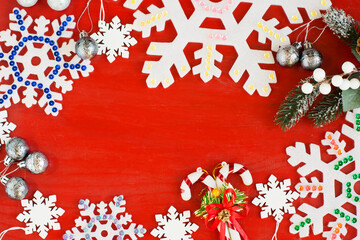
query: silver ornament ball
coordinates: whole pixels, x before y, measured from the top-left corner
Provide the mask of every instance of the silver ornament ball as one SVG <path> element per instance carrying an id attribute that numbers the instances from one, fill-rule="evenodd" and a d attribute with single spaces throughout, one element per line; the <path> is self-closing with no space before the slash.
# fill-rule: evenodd
<path id="1" fill-rule="evenodd" d="M 307 42 L 307 43 L 304 44 L 304 50 L 301 57 L 301 62 L 302 66 L 304 69 L 312 71 L 320 67 L 322 67 L 321 66 L 323 62 L 323 57 L 321 53 L 315 49 L 313 48 L 312 44 Z"/>
<path id="2" fill-rule="evenodd" d="M 98 51 L 98 46 L 95 40 L 90 37 L 89 37 L 87 33 L 83 31 L 83 32 L 80 33 L 80 39 L 76 42 L 75 49 L 76 53 L 80 58 L 84 60 L 88 60 L 91 59 L 97 55 Z"/>
<path id="3" fill-rule="evenodd" d="M 5 185 L 5 191 L 9 198 L 16 200 L 21 200 L 25 198 L 28 192 L 28 186 L 24 179 L 23 179 L 19 177 L 12 177 L 14 178 L 10 178 Z"/>
<path id="4" fill-rule="evenodd" d="M 281 66 L 286 67 L 293 67 L 300 59 L 300 53 L 299 51 L 302 47 L 300 43 L 294 43 L 293 45 L 289 45 L 281 47 L 277 53 L 276 58 L 277 61 Z"/>
<path id="5" fill-rule="evenodd" d="M 47 0 L 47 2 L 50 8 L 54 9 L 52 10 L 60 11 L 65 10 L 70 4 L 71 0 Z"/>
<path id="6" fill-rule="evenodd" d="M 36 174 L 40 174 L 46 171 L 46 170 L 48 166 L 48 160 L 44 154 L 40 152 L 33 152 L 26 157 L 25 164 L 25 168 L 29 170 L 31 173 Z"/>
<path id="7" fill-rule="evenodd" d="M 30 7 L 34 6 L 37 2 L 39 0 L 17 0 L 18 4 L 19 4 L 24 7 Z"/>
<path id="8" fill-rule="evenodd" d="M 29 150 L 29 148 L 25 140 L 21 138 L 17 137 L 13 137 L 15 138 L 11 138 L 6 145 L 6 149 L 7 155 L 11 158 L 15 160 L 21 160 L 25 157 Z"/>

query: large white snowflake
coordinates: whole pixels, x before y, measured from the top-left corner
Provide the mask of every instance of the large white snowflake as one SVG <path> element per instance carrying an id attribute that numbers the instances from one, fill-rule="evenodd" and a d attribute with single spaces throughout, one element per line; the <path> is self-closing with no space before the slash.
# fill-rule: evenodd
<path id="1" fill-rule="evenodd" d="M 56 199 L 56 195 L 52 195 L 47 198 L 44 198 L 42 192 L 36 191 L 32 200 L 25 199 L 20 202 L 24 208 L 24 212 L 18 215 L 17 218 L 20 221 L 26 223 L 25 234 L 31 234 L 36 231 L 38 232 L 40 237 L 44 239 L 47 237 L 49 229 L 60 230 L 60 225 L 57 220 L 58 217 L 63 215 L 65 211 L 61 208 L 55 207 Z"/>
<path id="2" fill-rule="evenodd" d="M 229 73 L 232 79 L 237 83 L 246 72 L 250 75 L 243 86 L 250 95 L 256 91 L 262 96 L 269 96 L 271 89 L 269 83 L 277 83 L 275 71 L 263 69 L 261 64 L 275 64 L 274 58 L 271 51 L 253 49 L 247 42 L 250 35 L 255 31 L 259 42 L 265 44 L 268 38 L 271 42 L 271 50 L 276 51 L 282 46 L 290 43 L 288 36 L 292 30 L 288 27 L 282 29 L 276 28 L 279 22 L 276 18 L 264 20 L 263 17 L 270 7 L 274 5 L 281 6 L 284 10 L 287 17 L 292 25 L 304 22 L 298 9 L 304 8 L 311 19 L 321 18 L 320 10 L 325 10 L 331 6 L 331 0 L 279 0 L 275 1 L 263 0 L 223 0 L 215 3 L 209 0 L 191 0 L 195 9 L 189 18 L 185 14 L 179 0 L 162 0 L 164 6 L 160 8 L 154 5 L 148 7 L 149 14 L 138 11 L 134 13 L 135 19 L 133 26 L 134 30 L 142 32 L 142 37 L 149 37 L 152 28 L 156 27 L 157 31 L 163 31 L 167 21 L 171 21 L 178 35 L 172 42 L 151 42 L 146 54 L 160 56 L 159 61 L 146 61 L 143 68 L 143 73 L 149 74 L 146 81 L 150 88 L 156 87 L 161 83 L 165 88 L 170 86 L 174 81 L 171 69 L 174 65 L 181 78 L 192 70 L 194 75 L 200 74 L 200 78 L 205 82 L 210 81 L 214 76 L 220 78 L 221 71 L 214 62 L 222 62 L 223 56 L 216 48 L 221 45 L 233 46 L 238 56 Z M 202 48 L 194 53 L 196 59 L 201 59 L 201 63 L 195 67 L 190 66 L 183 50 L 189 42 L 202 44 Z M 223 23 L 224 29 L 215 29 L 202 27 L 203 22 L 210 18 L 218 19 Z M 247 3 L 251 5 L 244 17 L 238 23 L 233 12 L 239 7 L 247 8 L 241 3 Z M 134 9 L 141 4 L 142 0 L 127 0 L 123 6 Z"/>
<path id="3" fill-rule="evenodd" d="M 190 211 L 185 211 L 182 213 L 178 213 L 176 208 L 171 206 L 168 211 L 168 215 L 160 215 L 162 214 L 155 215 L 155 218 L 158 223 L 158 227 L 152 230 L 151 235 L 160 239 L 165 240 L 192 240 L 191 234 L 197 231 L 199 227 L 195 224 L 188 221 L 191 215 Z"/>
<path id="4" fill-rule="evenodd" d="M 8 30 L 0 32 L 0 42 L 4 42 L 7 47 L 3 49 L 0 46 L 0 60 L 5 61 L 6 65 L 0 66 L 0 107 L 8 108 L 13 103 L 19 103 L 21 98 L 23 103 L 29 108 L 37 103 L 41 107 L 45 107 L 46 114 L 58 115 L 58 112 L 63 108 L 61 102 L 63 98 L 62 94 L 72 90 L 72 85 L 73 81 L 69 80 L 65 73 L 69 73 L 72 79 L 78 79 L 81 75 L 85 77 L 94 70 L 89 61 L 82 61 L 75 53 L 75 41 L 72 39 L 67 42 L 60 43 L 59 39 L 70 39 L 73 34 L 73 30 L 76 25 L 74 16 L 68 16 L 64 15 L 60 18 L 60 22 L 56 20 L 51 21 L 42 16 L 34 20 L 28 15 L 26 11 L 15 8 L 10 15 L 10 26 Z"/>
<path id="5" fill-rule="evenodd" d="M 117 56 L 121 56 L 125 58 L 129 58 L 128 47 L 136 44 L 137 43 L 136 39 L 130 36 L 130 32 L 132 31 L 132 25 L 130 24 L 122 25 L 119 18 L 116 15 L 109 24 L 104 21 L 99 21 L 99 32 L 91 35 L 91 36 L 98 44 L 99 49 L 98 50 L 98 54 L 106 54 L 109 62 L 112 63 Z"/>
<path id="6" fill-rule="evenodd" d="M 3 144 L 5 144 L 11 139 L 10 134 L 10 132 L 14 131 L 16 127 L 16 125 L 7 121 L 8 114 L 6 110 L 2 110 L 4 111 L 0 111 L 0 146 Z"/>
<path id="7" fill-rule="evenodd" d="M 253 199 L 252 203 L 257 206 L 262 207 L 261 218 L 266 218 L 272 215 L 277 222 L 281 222 L 285 213 L 289 213 L 292 214 L 296 212 L 294 206 L 293 208 L 292 202 L 298 198 L 299 194 L 290 190 L 291 180 L 287 179 L 281 182 L 277 181 L 277 179 L 274 175 L 270 175 L 268 184 L 262 184 L 260 183 L 256 184 L 256 188 L 259 192 L 259 196 Z"/>
<path id="8" fill-rule="evenodd" d="M 126 202 L 122 196 L 117 196 L 108 204 L 101 202 L 98 204 L 91 203 L 88 199 L 84 200 L 80 200 L 78 207 L 81 209 L 80 214 L 89 218 L 85 219 L 81 217 L 75 220 L 76 226 L 71 231 L 67 230 L 63 237 L 64 240 L 70 239 L 79 240 L 85 239 L 112 240 L 116 238 L 118 240 L 129 239 L 135 240 L 139 237 L 143 237 L 146 231 L 141 224 L 136 227 L 136 223 L 132 223 L 132 216 L 124 211 Z"/>
<path id="9" fill-rule="evenodd" d="M 316 198 L 320 197 L 323 201 L 323 205 L 319 207 L 303 203 L 297 210 L 303 213 L 292 215 L 291 220 L 292 224 L 289 231 L 294 234 L 299 233 L 301 238 L 309 236 L 309 231 L 311 226 L 314 235 L 322 234 L 327 240 L 336 239 L 340 239 L 340 235 L 346 235 L 347 231 L 346 226 L 351 226 L 357 230 L 357 237 L 352 239 L 359 239 L 360 231 L 360 225 L 358 221 L 360 220 L 360 192 L 356 189 L 355 185 L 360 183 L 360 109 L 357 109 L 352 112 L 348 112 L 345 119 L 350 122 L 353 127 L 344 124 L 342 128 L 342 133 L 354 141 L 354 148 L 345 151 L 346 142 L 339 140 L 341 136 L 340 132 L 326 132 L 325 139 L 321 141 L 324 146 L 330 146 L 326 153 L 336 156 L 330 160 L 323 161 L 321 155 L 320 146 L 311 143 L 309 154 L 307 151 L 304 143 L 297 142 L 295 147 L 288 147 L 286 151 L 289 156 L 288 162 L 293 166 L 300 166 L 297 171 L 302 177 L 296 188 L 300 193 L 301 198 L 311 197 Z M 315 176 L 311 176 L 311 182 L 306 176 L 315 172 L 322 172 L 322 181 Z M 329 231 L 324 231 L 324 226 L 327 222 L 330 229 Z M 328 223 L 328 214 L 335 219 Z"/>

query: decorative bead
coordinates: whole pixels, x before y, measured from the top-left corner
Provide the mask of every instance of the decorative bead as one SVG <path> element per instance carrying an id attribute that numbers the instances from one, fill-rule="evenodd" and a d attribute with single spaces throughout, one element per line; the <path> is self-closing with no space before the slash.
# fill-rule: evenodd
<path id="1" fill-rule="evenodd" d="M 303 227 L 305 226 L 305 222 L 300 222 L 300 226 Z"/>
<path id="2" fill-rule="evenodd" d="M 335 165 L 334 168 L 335 170 L 339 170 L 339 165 Z"/>
<path id="3" fill-rule="evenodd" d="M 28 145 L 27 144 L 24 139 L 18 137 L 14 137 L 13 139 L 12 137 L 6 145 L 6 149 L 7 155 L 11 158 L 15 160 L 22 160 L 26 155 L 29 149 Z"/>
<path id="4" fill-rule="evenodd" d="M 343 165 L 343 163 L 340 159 L 340 161 L 338 161 L 338 165 L 341 166 Z"/>
<path id="5" fill-rule="evenodd" d="M 335 228 L 334 232 L 337 234 L 340 232 L 339 228 Z"/>
<path id="6" fill-rule="evenodd" d="M 287 45 L 280 48 L 277 53 L 276 58 L 277 61 L 281 66 L 286 67 L 293 67 L 300 59 L 300 55 L 299 51 L 302 47 L 300 43 L 296 43 L 292 45 Z"/>
<path id="7" fill-rule="evenodd" d="M 356 119 L 360 119 L 360 114 L 359 113 L 355 115 Z"/>
<path id="8" fill-rule="evenodd" d="M 331 91 L 331 85 L 327 83 L 322 83 L 319 88 L 320 93 L 324 95 L 328 95 Z"/>
<path id="9" fill-rule="evenodd" d="M 47 0 L 47 2 L 50 8 L 52 8 L 54 10 L 58 11 L 62 11 L 66 9 L 70 4 L 71 0 Z"/>
<path id="10" fill-rule="evenodd" d="M 350 181 L 349 183 L 348 181 L 346 184 L 347 187 L 350 187 L 351 185 Z"/>
<path id="11" fill-rule="evenodd" d="M 31 173 L 36 174 L 40 174 L 44 172 L 45 172 L 48 167 L 48 160 L 44 154 L 40 152 L 33 152 L 26 157 L 25 163 L 26 169 L 28 169 Z"/>
<path id="12" fill-rule="evenodd" d="M 352 196 L 352 194 L 351 193 L 347 193 L 347 198 L 351 198 Z"/>
<path id="13" fill-rule="evenodd" d="M 28 186 L 24 179 L 23 179 L 19 177 L 12 177 L 14 178 L 10 178 L 5 185 L 5 191 L 9 198 L 16 200 L 21 200 L 25 198 L 28 192 Z"/>
<path id="14" fill-rule="evenodd" d="M 350 219 L 350 216 L 346 216 L 345 219 L 347 221 L 351 220 Z"/>
<path id="15" fill-rule="evenodd" d="M 311 219 L 309 218 L 308 218 L 305 220 L 307 224 L 310 224 L 311 223 Z"/>
<path id="16" fill-rule="evenodd" d="M 344 158 L 343 161 L 345 164 L 348 163 L 348 159 L 346 158 Z"/>
<path id="17" fill-rule="evenodd" d="M 357 223 L 357 219 L 355 218 L 353 218 L 352 221 L 353 223 Z"/>
<path id="18" fill-rule="evenodd" d="M 358 196 L 357 195 L 354 199 L 355 202 L 359 202 L 359 200 L 360 200 Z"/>
<path id="19" fill-rule="evenodd" d="M 341 219 L 342 218 L 346 217 L 345 216 L 345 215 L 342 211 L 340 214 Z"/>
<path id="20" fill-rule="evenodd" d="M 304 45 L 304 50 L 301 57 L 301 63 L 303 68 L 307 70 L 314 70 L 322 65 L 323 61 L 323 58 L 321 53 L 315 49 L 313 47 L 311 43 L 307 42 Z"/>
<path id="21" fill-rule="evenodd" d="M 353 174 L 353 176 L 352 176 L 355 181 L 358 177 L 357 174 Z"/>
<path id="22" fill-rule="evenodd" d="M 84 30 L 81 34 L 80 32 L 80 39 L 76 42 L 75 49 L 76 53 L 81 59 L 86 60 L 91 59 L 97 55 L 98 51 L 98 47 L 96 41 L 88 36 L 88 35 Z"/>
<path id="23" fill-rule="evenodd" d="M 336 225 L 340 228 L 342 228 L 343 227 L 342 223 L 339 223 Z"/>
<path id="24" fill-rule="evenodd" d="M 354 89 L 358 89 L 360 86 L 360 81 L 358 79 L 354 78 L 355 79 L 351 79 L 350 82 L 350 88 L 356 90 Z"/>

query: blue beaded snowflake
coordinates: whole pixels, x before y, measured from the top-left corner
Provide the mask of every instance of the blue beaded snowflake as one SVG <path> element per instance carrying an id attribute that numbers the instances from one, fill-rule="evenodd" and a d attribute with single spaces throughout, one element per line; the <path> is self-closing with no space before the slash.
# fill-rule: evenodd
<path id="1" fill-rule="evenodd" d="M 50 27 L 50 21 L 42 16 L 34 20 L 27 15 L 26 11 L 15 8 L 9 17 L 11 22 L 8 30 L 0 32 L 0 42 L 4 42 L 8 51 L 4 51 L 0 45 L 0 60 L 6 62 L 5 66 L 0 66 L 0 108 L 6 108 L 10 107 L 12 103 L 17 104 L 22 98 L 22 103 L 29 108 L 37 103 L 41 107 L 45 107 L 46 114 L 56 116 L 62 108 L 62 94 L 72 90 L 72 82 L 65 73 L 69 73 L 72 79 L 77 79 L 81 76 L 86 77 L 95 69 L 90 65 L 90 61 L 82 61 L 75 53 L 75 41 L 71 38 L 76 25 L 74 16 L 69 16 L 63 15 L 59 20 L 53 20 Z M 70 40 L 60 45 L 59 41 L 61 38 Z"/>
<path id="2" fill-rule="evenodd" d="M 76 226 L 69 231 L 69 229 L 63 236 L 63 240 L 76 240 L 115 239 L 119 240 L 128 239 L 136 240 L 139 237 L 143 237 L 147 230 L 141 225 L 136 226 L 136 224 L 132 222 L 132 216 L 124 211 L 126 202 L 122 196 L 114 196 L 113 201 L 108 204 L 101 202 L 98 204 L 91 203 L 88 199 L 80 201 L 78 206 L 82 211 L 80 212 L 81 216 L 88 217 L 88 219 L 84 219 L 81 217 L 75 220 Z"/>

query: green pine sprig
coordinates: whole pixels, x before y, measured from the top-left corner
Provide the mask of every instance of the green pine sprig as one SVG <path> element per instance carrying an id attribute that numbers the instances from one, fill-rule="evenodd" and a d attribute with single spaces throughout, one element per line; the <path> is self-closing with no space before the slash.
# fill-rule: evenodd
<path id="1" fill-rule="evenodd" d="M 232 187 L 229 183 L 224 183 L 221 189 L 219 189 L 221 192 L 220 196 L 218 197 L 213 196 L 212 192 L 209 191 L 203 196 L 200 209 L 198 209 L 195 213 L 196 216 L 206 218 L 207 216 L 206 206 L 207 206 L 213 203 L 217 203 L 221 204 L 223 203 L 224 193 L 226 189 L 230 188 L 234 189 L 236 195 L 236 199 L 234 203 L 234 206 L 241 206 L 242 204 L 246 204 L 247 202 L 245 201 L 247 197 L 244 193 L 237 189 Z M 229 200 L 229 196 L 227 196 Z"/>
<path id="2" fill-rule="evenodd" d="M 315 127 L 321 127 L 332 122 L 333 121 L 337 120 L 343 113 L 342 94 L 342 92 L 338 90 L 338 91 L 325 96 L 322 101 L 309 112 L 308 118 L 313 120 Z"/>
<path id="3" fill-rule="evenodd" d="M 314 84 L 315 82 L 311 76 L 301 82 L 298 86 L 289 92 L 285 99 L 280 106 L 280 108 L 275 117 L 275 124 L 280 126 L 285 132 L 295 126 L 303 116 L 305 116 L 312 106 L 319 95 L 320 94 L 318 85 L 311 94 L 304 94 L 301 89 L 301 85 L 306 82 L 310 82 L 310 83 Z"/>

